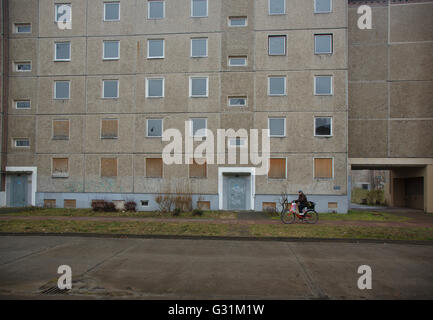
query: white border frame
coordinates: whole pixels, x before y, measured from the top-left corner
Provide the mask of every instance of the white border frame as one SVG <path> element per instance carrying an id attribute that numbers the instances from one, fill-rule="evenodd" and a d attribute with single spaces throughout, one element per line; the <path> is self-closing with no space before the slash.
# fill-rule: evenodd
<path id="1" fill-rule="evenodd" d="M 209 14 L 209 2 L 210 1 L 206 0 L 206 15 L 204 16 L 194 16 L 193 13 L 193 7 L 194 3 L 193 5 L 194 0 L 191 0 L 190 5 L 190 17 L 193 18 L 207 18 Z"/>
<path id="2" fill-rule="evenodd" d="M 242 28 L 243 27 L 247 27 L 248 25 L 248 17 L 246 16 L 229 16 L 228 19 L 228 26 L 231 27 L 237 28 L 238 27 Z M 245 24 L 243 25 L 232 25 L 231 22 L 232 19 L 243 19 L 245 20 Z"/>
<path id="3" fill-rule="evenodd" d="M 34 206 L 36 205 L 36 201 L 37 181 L 37 167 L 11 167 L 7 166 L 5 169 L 6 173 L 10 172 L 17 173 L 24 173 L 31 172 L 31 205 Z M 6 191 L 7 193 L 7 188 Z"/>
<path id="4" fill-rule="evenodd" d="M 20 137 L 22 138 L 12 138 L 12 146 L 13 148 L 22 149 L 26 149 L 31 147 L 31 145 L 30 138 L 24 137 Z M 19 141 L 20 140 L 24 140 L 28 141 L 29 145 L 27 146 L 17 146 L 17 141 Z"/>
<path id="5" fill-rule="evenodd" d="M 228 56 L 228 66 L 233 67 L 247 67 L 248 65 L 248 56 Z M 245 64 L 239 65 L 232 65 L 231 63 L 231 59 L 245 59 Z"/>
<path id="6" fill-rule="evenodd" d="M 164 119 L 162 118 L 147 118 L 146 121 L 146 138 L 162 138 L 164 131 Z M 160 120 L 161 122 L 161 136 L 149 136 L 149 120 Z"/>
<path id="7" fill-rule="evenodd" d="M 32 28 L 32 24 L 30 23 L 14 23 L 14 29 L 13 33 L 16 34 L 31 34 L 33 30 Z M 18 27 L 21 26 L 30 26 L 30 32 L 18 32 Z"/>
<path id="8" fill-rule="evenodd" d="M 208 58 L 209 52 L 208 48 L 208 44 L 209 40 L 208 37 L 192 37 L 194 38 L 190 38 L 190 58 Z M 206 55 L 196 56 L 193 55 L 193 40 L 202 40 L 205 39 L 206 41 Z"/>
<path id="9" fill-rule="evenodd" d="M 32 72 L 32 61 L 28 60 L 30 61 L 14 61 L 13 63 L 13 67 L 14 65 L 13 71 L 19 73 L 23 73 Z M 18 65 L 20 65 L 21 64 L 30 64 L 30 70 L 18 70 Z"/>
<path id="10" fill-rule="evenodd" d="M 70 100 L 71 83 L 71 81 L 69 80 L 54 80 L 54 100 Z M 56 84 L 62 82 L 68 83 L 68 97 L 66 98 L 57 98 L 56 95 L 57 94 L 56 89 Z"/>
<path id="11" fill-rule="evenodd" d="M 104 1 L 103 10 L 103 21 L 106 22 L 116 22 L 120 21 L 121 13 L 121 6 L 120 1 Z M 106 4 L 114 4 L 117 3 L 119 7 L 119 18 L 117 19 L 111 19 L 107 20 L 106 17 Z"/>
<path id="12" fill-rule="evenodd" d="M 317 11 L 316 4 L 317 0 L 313 0 L 314 2 L 314 13 L 317 14 L 321 14 L 332 13 L 333 11 L 333 0 L 329 0 L 330 2 L 330 11 Z"/>
<path id="13" fill-rule="evenodd" d="M 333 75 L 315 75 L 314 78 L 314 95 L 317 96 L 333 96 L 334 94 L 334 90 L 333 86 L 334 79 Z M 317 78 L 322 78 L 324 77 L 330 77 L 331 79 L 331 88 L 330 93 L 320 94 L 322 93 L 317 93 Z"/>
<path id="14" fill-rule="evenodd" d="M 321 156 L 317 157 L 313 156 L 313 180 L 318 181 L 325 181 L 334 180 L 335 178 L 335 170 L 334 166 L 335 164 L 334 157 L 330 156 Z M 315 175 L 315 159 L 331 159 L 332 163 L 332 177 L 330 178 L 316 178 Z"/>
<path id="15" fill-rule="evenodd" d="M 333 48 L 334 50 L 333 38 L 333 34 L 331 33 L 325 33 L 323 34 L 314 34 L 314 54 L 317 55 L 331 55 L 334 53 Z M 321 36 L 330 36 L 331 38 L 331 43 L 330 47 L 331 51 L 329 52 L 317 52 L 316 41 L 316 37 L 320 37 Z"/>
<path id="16" fill-rule="evenodd" d="M 287 35 L 272 35 L 268 34 L 268 56 L 287 56 Z M 270 43 L 270 38 L 275 38 L 278 37 L 284 37 L 284 54 L 271 54 L 270 51 L 271 48 Z"/>
<path id="17" fill-rule="evenodd" d="M 268 137 L 273 138 L 283 138 L 287 137 L 287 131 L 286 127 L 287 123 L 286 121 L 286 117 L 280 117 L 274 116 L 276 117 L 268 117 L 268 125 L 269 133 Z M 284 121 L 284 134 L 282 135 L 271 135 L 271 126 L 270 124 L 272 119 L 283 119 Z"/>
<path id="18" fill-rule="evenodd" d="M 268 96 L 273 97 L 278 97 L 287 96 L 287 76 L 268 76 Z M 271 78 L 284 78 L 284 93 L 282 94 L 271 94 L 270 81 Z"/>
<path id="19" fill-rule="evenodd" d="M 165 39 L 147 39 L 147 59 L 164 59 L 165 57 Z M 163 54 L 162 56 L 158 56 L 152 57 L 148 54 L 150 54 L 150 41 L 162 41 L 163 43 Z"/>
<path id="20" fill-rule="evenodd" d="M 54 61 L 57 62 L 70 62 L 71 60 L 71 41 L 54 41 Z M 67 44 L 65 43 L 69 44 L 69 58 L 67 59 L 57 59 L 57 44 Z"/>
<path id="21" fill-rule="evenodd" d="M 102 82 L 102 99 L 118 99 L 119 97 L 120 86 L 120 82 L 119 79 L 103 79 Z M 117 83 L 117 93 L 116 97 L 105 97 L 105 81 L 116 81 Z"/>
<path id="22" fill-rule="evenodd" d="M 103 52 L 102 59 L 106 61 L 113 61 L 120 60 L 120 40 L 103 40 Z M 117 57 L 113 58 L 106 58 L 105 55 L 105 43 L 107 43 L 110 42 L 112 43 L 117 42 L 118 44 Z"/>
<path id="23" fill-rule="evenodd" d="M 208 98 L 209 94 L 209 77 L 207 76 L 190 76 L 189 79 L 189 97 L 192 98 Z M 194 79 L 206 79 L 206 94 L 204 95 L 192 95 L 192 80 Z"/>
<path id="24" fill-rule="evenodd" d="M 274 16 L 277 15 L 286 15 L 287 13 L 287 7 L 286 0 L 283 0 L 284 4 L 284 12 L 282 13 L 271 13 L 270 11 L 271 7 L 270 2 L 273 0 L 268 0 L 268 15 Z"/>
<path id="25" fill-rule="evenodd" d="M 224 184 L 223 175 L 225 173 L 250 173 L 250 210 L 254 210 L 255 198 L 255 167 L 218 167 L 218 194 L 219 206 L 219 210 L 224 210 L 223 207 L 224 202 L 223 195 L 223 182 Z"/>
<path id="26" fill-rule="evenodd" d="M 320 137 L 326 138 L 333 137 L 333 117 L 331 116 L 315 116 L 314 119 L 314 137 L 315 137 L 322 138 Z M 330 135 L 317 135 L 316 132 L 316 119 L 318 119 L 319 118 L 327 118 L 331 119 L 330 125 L 331 125 L 330 129 L 331 129 Z"/>
<path id="27" fill-rule="evenodd" d="M 148 8 L 147 16 L 147 20 L 160 20 L 165 19 L 166 15 L 166 5 L 165 0 L 147 0 L 147 10 Z M 159 2 L 163 3 L 163 16 L 160 18 L 151 18 L 150 15 L 150 3 L 153 3 L 151 2 L 157 3 L 155 2 Z"/>
<path id="28" fill-rule="evenodd" d="M 17 110 L 30 110 L 31 108 L 31 100 L 29 99 L 21 99 L 17 100 L 14 100 L 14 108 Z M 29 102 L 29 107 L 27 108 L 18 108 L 17 105 L 18 102 Z"/>
<path id="29" fill-rule="evenodd" d="M 248 107 L 248 97 L 246 96 L 228 96 L 228 100 L 227 105 L 228 107 L 241 108 Z M 230 101 L 232 99 L 245 99 L 246 104 L 245 105 L 241 105 L 231 104 Z"/>
<path id="30" fill-rule="evenodd" d="M 165 97 L 165 78 L 163 77 L 146 77 L 146 84 L 145 97 L 151 99 L 160 99 Z M 162 80 L 162 96 L 149 96 L 149 80 Z"/>

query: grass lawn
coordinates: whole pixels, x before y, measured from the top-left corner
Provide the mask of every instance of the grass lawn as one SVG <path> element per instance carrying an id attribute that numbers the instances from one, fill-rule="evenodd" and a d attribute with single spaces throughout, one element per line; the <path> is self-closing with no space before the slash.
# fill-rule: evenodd
<path id="1" fill-rule="evenodd" d="M 260 237 L 328 238 L 351 239 L 409 240 L 426 240 L 433 241 L 433 228 L 393 227 L 372 227 L 350 226 L 308 225 L 297 224 L 293 225 L 235 225 L 212 223 L 203 223 L 181 222 L 172 223 L 154 222 L 107 222 L 85 221 L 60 221 L 48 220 L 36 221 L 10 220 L 8 221 L 0 221 L 0 232 L 21 233 L 96 233 L 111 234 L 164 235 L 205 236 L 236 236 L 243 237 L 247 236 Z"/>
<path id="2" fill-rule="evenodd" d="M 327 213 L 319 213 L 319 220 L 344 221 L 378 221 L 399 222 L 403 222 L 411 220 L 411 218 L 402 216 L 398 216 L 393 214 L 381 212 L 372 211 L 350 210 L 347 214 Z M 271 218 L 277 220 L 281 218 L 275 213 Z"/>

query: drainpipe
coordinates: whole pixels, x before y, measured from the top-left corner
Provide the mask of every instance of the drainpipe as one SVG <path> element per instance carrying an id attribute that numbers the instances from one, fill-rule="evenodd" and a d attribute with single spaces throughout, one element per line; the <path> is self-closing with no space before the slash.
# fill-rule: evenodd
<path id="1" fill-rule="evenodd" d="M 8 40 L 9 34 L 9 15 L 8 0 L 2 0 L 3 28 L 3 50 L 2 54 L 3 58 L 3 75 L 2 84 L 3 88 L 2 97 L 3 95 L 2 103 L 2 135 L 1 158 L 1 190 L 3 193 L 6 189 L 6 170 L 7 162 L 8 140 L 8 96 L 8 92 L 9 84 L 8 86 L 9 74 L 9 44 Z"/>

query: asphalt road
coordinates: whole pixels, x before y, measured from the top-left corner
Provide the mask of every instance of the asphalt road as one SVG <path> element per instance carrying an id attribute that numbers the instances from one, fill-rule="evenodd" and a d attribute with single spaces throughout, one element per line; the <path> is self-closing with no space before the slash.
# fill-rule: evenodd
<path id="1" fill-rule="evenodd" d="M 102 298 L 157 299 L 433 299 L 433 245 L 423 245 L 360 243 L 249 241 L 134 239 L 81 238 L 76 237 L 0 236 L 0 298 L 63 299 L 75 298 L 84 299 Z M 72 269 L 73 289 L 66 295 L 40 293 L 57 284 L 57 268 L 61 265 L 69 265 Z M 369 265 L 372 270 L 372 290 L 360 290 L 356 284 L 360 276 L 357 272 L 359 265 Z"/>

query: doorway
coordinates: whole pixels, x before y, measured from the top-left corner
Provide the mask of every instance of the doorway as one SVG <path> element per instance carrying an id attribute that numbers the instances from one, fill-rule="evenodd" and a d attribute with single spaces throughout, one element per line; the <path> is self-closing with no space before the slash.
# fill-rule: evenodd
<path id="1" fill-rule="evenodd" d="M 27 200 L 28 191 L 27 187 L 28 183 L 27 181 L 29 176 L 25 175 L 12 175 L 11 178 L 11 206 L 14 207 L 23 207 L 27 206 L 28 201 Z"/>

